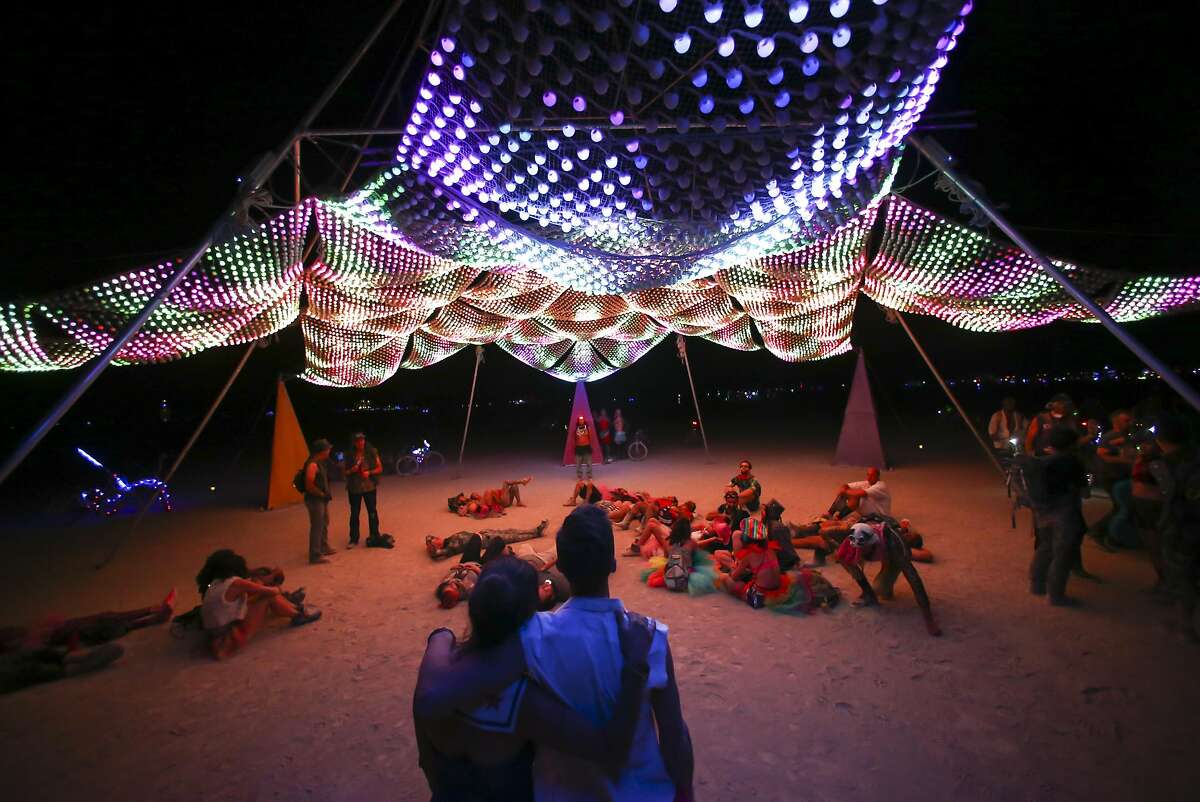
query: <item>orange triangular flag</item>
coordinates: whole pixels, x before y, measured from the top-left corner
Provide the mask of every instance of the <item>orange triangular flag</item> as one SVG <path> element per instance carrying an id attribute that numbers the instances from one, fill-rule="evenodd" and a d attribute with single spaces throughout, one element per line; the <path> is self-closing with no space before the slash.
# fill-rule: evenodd
<path id="1" fill-rule="evenodd" d="M 274 429 L 268 494 L 266 508 L 269 510 L 300 502 L 303 496 L 294 488 L 293 481 L 296 473 L 303 465 L 308 456 L 309 449 L 283 381 L 279 379 L 278 384 L 274 418 Z"/>

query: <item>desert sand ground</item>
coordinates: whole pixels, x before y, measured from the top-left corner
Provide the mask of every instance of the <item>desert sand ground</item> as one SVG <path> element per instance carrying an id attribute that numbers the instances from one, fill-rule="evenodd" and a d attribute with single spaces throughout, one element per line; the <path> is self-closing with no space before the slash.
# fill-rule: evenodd
<path id="1" fill-rule="evenodd" d="M 1027 593 L 1028 512 L 1010 529 L 1007 498 L 987 463 L 963 459 L 890 471 L 895 512 L 912 518 L 936 554 L 935 564 L 919 566 L 946 636 L 928 637 L 903 579 L 895 601 L 875 610 L 840 608 L 805 618 L 782 617 L 717 595 L 693 599 L 638 585 L 640 561 L 622 557 L 611 588 L 631 607 L 668 623 L 685 712 L 696 745 L 696 794 L 700 800 L 1101 800 L 1190 798 L 1200 773 L 1193 755 L 1200 699 L 1200 651 L 1183 643 L 1163 624 L 1168 615 L 1137 592 L 1152 580 L 1146 553 L 1106 554 L 1085 546 L 1085 561 L 1105 582 L 1071 581 L 1081 609 L 1054 609 Z M 323 620 L 299 631 L 281 627 L 261 635 L 242 656 L 221 664 L 207 658 L 194 641 L 174 639 L 164 626 L 125 637 L 126 657 L 103 672 L 0 697 L 0 770 L 6 800 L 415 800 L 429 797 L 416 760 L 410 698 L 426 633 L 438 625 L 465 628 L 466 606 L 443 612 L 432 595 L 445 564 L 431 562 L 421 549 L 425 535 L 457 532 L 465 521 L 445 512 L 442 500 L 459 488 L 480 489 L 532 471 L 526 508 L 512 510 L 499 526 L 532 526 L 544 518 L 558 526 L 573 472 L 541 460 L 480 460 L 459 481 L 450 470 L 412 478 L 388 478 L 379 492 L 383 529 L 396 535 L 397 549 L 340 551 L 325 567 L 305 564 L 305 511 L 300 505 L 269 513 L 219 508 L 152 516 L 103 572 L 91 568 L 103 544 L 128 522 L 46 530 L 10 528 L 0 578 L 0 609 L 12 624 L 52 612 L 70 615 L 151 604 L 175 584 L 183 611 L 198 601 L 192 577 L 210 550 L 232 545 L 256 564 L 280 565 L 325 613 Z M 711 464 L 694 452 L 598 468 L 602 482 L 694 497 L 704 509 L 714 504 L 740 453 L 718 453 Z M 781 498 L 796 519 L 827 505 L 832 489 L 860 471 L 827 466 L 827 454 L 779 451 L 754 454 L 766 495 Z M 346 502 L 340 494 L 332 505 L 334 546 L 344 547 Z M 853 597 L 849 579 L 834 565 L 824 573 Z M 1104 502 L 1089 502 L 1089 517 L 1100 514 Z"/>

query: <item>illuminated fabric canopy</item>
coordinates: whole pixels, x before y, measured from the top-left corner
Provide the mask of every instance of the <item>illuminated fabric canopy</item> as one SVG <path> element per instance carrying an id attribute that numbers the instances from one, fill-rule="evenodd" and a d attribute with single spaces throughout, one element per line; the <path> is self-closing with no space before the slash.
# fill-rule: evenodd
<path id="1" fill-rule="evenodd" d="M 860 291 L 891 309 L 927 314 L 974 331 L 1004 331 L 1088 317 L 1027 255 L 889 194 L 905 138 L 928 104 L 971 8 L 969 0 L 661 0 L 568 3 L 554 0 L 457 0 L 436 39 L 393 159 L 359 190 L 342 199 L 313 200 L 212 248 L 116 359 L 119 364 L 153 363 L 260 338 L 299 322 L 305 344 L 307 381 L 336 386 L 373 386 L 404 369 L 425 368 L 471 345 L 494 343 L 518 360 L 565 380 L 597 379 L 632 364 L 673 331 L 741 350 L 767 349 L 788 362 L 821 359 L 848 351 L 853 309 Z M 0 369 L 16 372 L 73 368 L 99 355 L 178 266 L 165 263 L 43 299 L 0 306 Z M 1120 322 L 1193 306 L 1200 300 L 1200 277 L 1133 276 L 1058 264 Z M 314 256 L 304 264 L 305 245 L 315 238 Z"/>
<path id="2" fill-rule="evenodd" d="M 767 349 L 788 362 L 821 359 L 848 351 L 854 304 L 860 291 L 887 307 L 930 315 L 975 331 L 1006 331 L 1087 317 L 1024 253 L 892 195 L 881 206 L 871 206 L 819 242 L 784 241 L 766 255 L 701 278 L 623 294 L 588 295 L 558 283 L 531 266 L 514 264 L 479 267 L 424 254 L 391 226 L 364 220 L 351 205 L 313 200 L 209 251 L 201 264 L 152 316 L 148 325 L 119 355 L 118 364 L 161 363 L 213 347 L 253 341 L 300 321 L 306 348 L 306 380 L 334 386 L 374 386 L 401 369 L 425 368 L 473 344 L 494 343 L 522 362 L 566 380 L 595 380 L 633 363 L 671 332 L 701 337 L 738 350 Z M 96 356 L 175 266 L 168 263 L 44 299 L 0 307 L 0 369 L 22 371 L 72 368 Z M 1131 321 L 1200 304 L 1200 277 L 1135 276 L 1058 263 L 1119 321 Z M 299 263 L 310 225 L 318 239 L 317 258 L 307 266 Z M 870 261 L 868 242 L 878 214 L 884 215 L 878 248 Z"/>

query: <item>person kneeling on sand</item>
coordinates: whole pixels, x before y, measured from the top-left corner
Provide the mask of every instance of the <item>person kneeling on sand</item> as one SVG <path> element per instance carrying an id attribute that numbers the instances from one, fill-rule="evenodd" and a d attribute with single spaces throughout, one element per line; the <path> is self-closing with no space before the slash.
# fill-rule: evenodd
<path id="1" fill-rule="evenodd" d="M 860 522 L 854 526 L 851 532 L 836 549 L 835 558 L 859 586 L 862 593 L 859 599 L 851 604 L 855 606 L 877 606 L 880 599 L 890 600 L 894 598 L 894 583 L 902 573 L 905 577 L 921 610 L 929 635 L 940 636 L 941 631 L 932 613 L 930 602 L 921 578 L 912 562 L 909 550 L 893 524 Z M 881 567 L 872 584 L 867 581 L 863 568 L 864 564 L 871 561 L 879 562 Z"/>
<path id="2" fill-rule="evenodd" d="M 197 579 L 198 583 L 207 582 L 201 607 L 202 620 L 213 655 L 218 659 L 228 658 L 238 653 L 263 625 L 268 615 L 288 619 L 292 626 L 301 626 L 318 620 L 322 613 L 315 608 L 292 602 L 279 585 L 265 585 L 247 578 L 250 574 L 245 559 L 231 550 L 221 550 L 211 554 Z"/>

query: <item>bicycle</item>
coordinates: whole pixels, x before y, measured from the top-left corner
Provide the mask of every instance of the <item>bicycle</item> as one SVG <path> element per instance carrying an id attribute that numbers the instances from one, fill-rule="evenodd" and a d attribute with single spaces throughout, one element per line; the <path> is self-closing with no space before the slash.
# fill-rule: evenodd
<path id="1" fill-rule="evenodd" d="M 644 429 L 639 429 L 634 432 L 633 438 L 627 448 L 627 454 L 630 460 L 635 461 L 643 461 L 648 455 L 648 447 L 646 443 L 646 434 Z"/>
<path id="2" fill-rule="evenodd" d="M 445 465 L 445 458 L 440 452 L 433 450 L 427 440 L 423 440 L 423 447 L 412 449 L 410 453 L 402 455 L 395 461 L 395 472 L 400 475 L 413 475 L 423 470 L 435 470 Z"/>
<path id="3" fill-rule="evenodd" d="M 79 495 L 80 502 L 84 509 L 90 512 L 108 517 L 118 512 L 126 500 L 135 494 L 144 495 L 143 491 L 152 493 L 151 499 L 156 500 L 167 513 L 172 510 L 172 500 L 166 483 L 154 477 L 149 477 L 132 482 L 122 475 L 112 471 L 83 449 L 76 447 L 77 453 L 94 467 L 104 472 L 108 479 L 107 486 L 81 491 Z"/>

